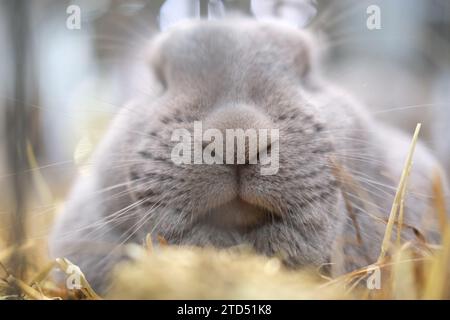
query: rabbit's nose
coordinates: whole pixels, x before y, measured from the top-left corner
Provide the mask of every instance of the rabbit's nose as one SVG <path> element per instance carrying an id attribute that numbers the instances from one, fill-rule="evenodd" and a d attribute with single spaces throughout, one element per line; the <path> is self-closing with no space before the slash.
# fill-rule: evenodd
<path id="1" fill-rule="evenodd" d="M 271 138 L 270 131 L 275 128 L 270 119 L 255 107 L 247 105 L 235 105 L 231 106 L 224 106 L 215 110 L 204 120 L 203 127 L 205 131 L 209 129 L 218 130 L 222 133 L 224 146 L 223 151 L 226 164 L 258 164 L 260 154 L 266 154 L 271 144 Z"/>

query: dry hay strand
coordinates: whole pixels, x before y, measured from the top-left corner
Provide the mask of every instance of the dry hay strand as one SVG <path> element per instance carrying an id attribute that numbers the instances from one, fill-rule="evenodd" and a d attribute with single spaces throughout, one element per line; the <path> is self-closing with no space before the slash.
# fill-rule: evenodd
<path id="1" fill-rule="evenodd" d="M 134 262 L 123 263 L 117 267 L 113 274 L 114 283 L 107 298 L 116 299 L 339 299 L 350 298 L 341 291 L 333 287 L 324 289 L 319 286 L 327 281 L 319 277 L 318 273 L 310 270 L 297 271 L 287 270 L 279 259 L 260 256 L 248 249 L 236 248 L 224 250 L 209 248 L 170 246 L 159 247 L 150 253 L 139 246 L 131 246 L 127 248 L 134 258 Z"/>

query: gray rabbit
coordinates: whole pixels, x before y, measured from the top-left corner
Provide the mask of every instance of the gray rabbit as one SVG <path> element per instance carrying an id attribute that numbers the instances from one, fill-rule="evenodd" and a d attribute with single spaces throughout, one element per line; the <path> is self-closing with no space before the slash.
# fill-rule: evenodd
<path id="1" fill-rule="evenodd" d="M 106 291 L 108 284 L 108 272 L 125 257 L 123 246 L 128 243 L 142 243 L 147 234 L 163 236 L 170 244 L 225 248 L 242 244 L 250 245 L 257 253 L 281 257 L 288 267 L 331 265 L 329 272 L 338 274 L 372 263 L 377 259 L 387 220 L 410 142 L 410 137 L 375 121 L 360 104 L 319 77 L 315 58 L 313 37 L 304 31 L 273 22 L 260 22 L 244 19 L 226 19 L 218 21 L 193 21 L 173 28 L 157 36 L 152 42 L 149 52 L 149 63 L 159 90 L 152 96 L 142 97 L 124 107 L 113 122 L 95 154 L 91 173 L 80 178 L 70 195 L 63 211 L 58 217 L 50 241 L 51 254 L 55 257 L 66 257 L 79 266 L 96 289 Z M 180 128 L 191 130 L 195 121 L 202 121 L 212 128 L 275 128 L 279 130 L 279 171 L 272 175 L 260 175 L 260 164 L 176 164 L 170 159 L 174 144 L 171 139 L 173 131 Z M 405 240 L 415 240 L 418 230 L 430 241 L 438 241 L 438 235 L 432 208 L 432 177 L 441 168 L 428 150 L 418 143 L 407 194 L 403 235 Z"/>

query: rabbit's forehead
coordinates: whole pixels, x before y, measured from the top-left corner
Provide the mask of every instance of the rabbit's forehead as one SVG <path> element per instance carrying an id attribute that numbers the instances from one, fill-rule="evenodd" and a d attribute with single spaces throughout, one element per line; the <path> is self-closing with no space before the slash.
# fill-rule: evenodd
<path id="1" fill-rule="evenodd" d="M 306 44 L 304 40 L 304 35 L 302 31 L 274 23 L 263 23 L 255 21 L 225 21 L 219 23 L 203 22 L 191 23 L 182 28 L 178 28 L 169 32 L 162 36 L 161 53 L 167 57 L 169 63 L 174 63 L 190 59 L 199 59 L 211 61 L 218 63 L 222 62 L 229 63 L 233 60 L 242 59 L 255 54 L 271 56 L 281 56 L 295 55 L 300 50 L 306 50 Z"/>

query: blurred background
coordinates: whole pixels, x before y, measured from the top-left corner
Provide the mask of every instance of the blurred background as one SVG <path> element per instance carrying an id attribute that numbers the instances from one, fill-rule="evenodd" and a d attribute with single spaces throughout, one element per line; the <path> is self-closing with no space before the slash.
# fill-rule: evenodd
<path id="1" fill-rule="evenodd" d="M 9 244 L 26 245 L 28 241 L 44 241 L 52 218 L 78 174 L 82 174 L 92 150 L 110 120 L 121 106 L 131 98 L 149 91 L 149 71 L 141 52 L 154 34 L 184 20 L 193 18 L 218 19 L 237 13 L 260 19 L 277 19 L 297 27 L 311 30 L 316 34 L 321 55 L 320 64 L 325 77 L 345 88 L 368 105 L 375 116 L 411 134 L 417 122 L 424 123 L 421 140 L 433 150 L 450 171 L 450 1 L 444 0 L 251 0 L 130 0 L 77 0 L 0 0 L 0 254 Z M 368 27 L 367 20 L 375 12 L 379 8 L 379 25 L 374 28 Z"/>

